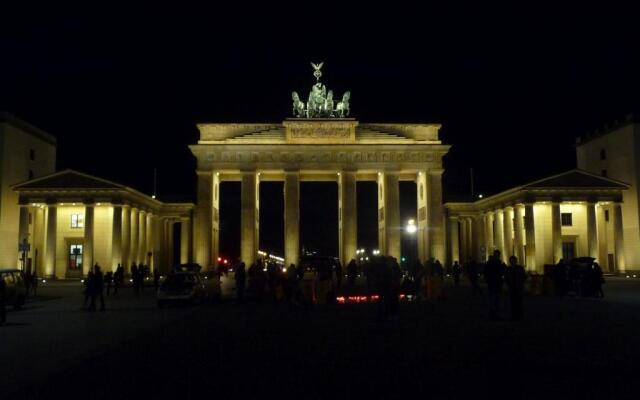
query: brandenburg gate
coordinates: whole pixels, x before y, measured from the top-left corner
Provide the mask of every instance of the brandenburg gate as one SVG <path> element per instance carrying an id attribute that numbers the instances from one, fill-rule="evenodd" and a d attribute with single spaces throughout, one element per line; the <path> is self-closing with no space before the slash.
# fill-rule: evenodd
<path id="1" fill-rule="evenodd" d="M 241 181 L 241 260 L 249 265 L 257 259 L 259 247 L 259 199 L 260 181 L 284 181 L 284 231 L 285 265 L 298 263 L 300 251 L 299 237 L 300 233 L 299 214 L 300 182 L 313 181 L 338 182 L 339 255 L 343 265 L 355 257 L 357 246 L 357 218 L 356 181 L 376 181 L 378 188 L 378 246 L 380 253 L 400 258 L 402 225 L 400 220 L 399 181 L 415 181 L 417 186 L 416 213 L 418 256 L 423 262 L 431 256 L 445 263 L 444 209 L 442 199 L 442 159 L 450 147 L 441 143 L 438 136 L 440 124 L 418 124 L 362 123 L 349 117 L 349 91 L 333 108 L 333 97 L 319 81 L 320 66 L 314 64 L 316 80 L 306 104 L 302 103 L 296 92 L 292 94 L 294 117 L 277 124 L 261 123 L 199 123 L 200 140 L 189 148 L 197 159 L 197 203 L 194 228 L 194 261 L 205 267 L 215 264 L 219 253 L 220 217 L 219 206 L 221 182 Z"/>

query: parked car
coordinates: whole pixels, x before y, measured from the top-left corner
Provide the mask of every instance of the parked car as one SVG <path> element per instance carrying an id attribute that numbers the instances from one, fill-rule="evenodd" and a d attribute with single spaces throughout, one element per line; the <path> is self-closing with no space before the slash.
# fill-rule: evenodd
<path id="1" fill-rule="evenodd" d="M 0 279 L 3 279 L 6 285 L 6 304 L 13 305 L 14 309 L 20 309 L 25 302 L 27 294 L 27 291 L 23 272 L 17 269 L 11 269 L 7 268 L 5 269 L 0 269 Z"/>
<path id="2" fill-rule="evenodd" d="M 192 304 L 201 302 L 206 299 L 206 289 L 202 278 L 199 272 L 189 271 L 178 271 L 169 274 L 162 282 L 159 287 L 157 294 L 157 304 L 159 308 L 171 303 L 187 303 Z"/>

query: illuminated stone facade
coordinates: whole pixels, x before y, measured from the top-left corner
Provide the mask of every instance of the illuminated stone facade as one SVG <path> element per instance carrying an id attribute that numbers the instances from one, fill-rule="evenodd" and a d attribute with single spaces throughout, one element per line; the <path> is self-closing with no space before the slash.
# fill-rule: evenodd
<path id="1" fill-rule="evenodd" d="M 163 203 L 135 190 L 119 184 L 71 170 L 66 170 L 13 186 L 19 201 L 19 230 L 13 242 L 15 246 L 25 239 L 32 247 L 27 255 L 32 268 L 41 276 L 63 279 L 84 277 L 92 264 L 99 263 L 104 271 L 113 270 L 121 263 L 128 274 L 131 263 L 148 265 L 151 269 L 158 267 L 161 272 L 167 272 L 173 264 L 191 262 L 191 232 L 193 203 Z M 180 256 L 174 255 L 174 226 L 177 222 L 181 225 Z"/>
<path id="2" fill-rule="evenodd" d="M 11 186 L 31 179 L 55 172 L 56 154 L 56 138 L 28 123 L 5 113 L 0 112 L 0 267 L 16 268 L 21 266 L 20 256 L 17 239 L 19 228 L 20 208 L 18 204 L 18 195 L 12 190 Z"/>
<path id="3" fill-rule="evenodd" d="M 595 258 L 606 272 L 621 272 L 627 269 L 626 260 L 624 226 L 627 222 L 622 216 L 622 198 L 628 186 L 621 182 L 599 176 L 580 170 L 574 170 L 543 179 L 470 203 L 446 203 L 449 260 L 465 263 L 474 260 L 484 262 L 493 250 L 500 250 L 504 262 L 514 254 L 529 271 L 543 273 L 545 264 L 556 264 L 560 259 L 587 256 Z"/>
<path id="4" fill-rule="evenodd" d="M 629 189 L 624 192 L 621 207 L 624 237 L 625 266 L 620 268 L 621 271 L 628 270 L 640 271 L 640 193 L 640 120 L 632 115 L 623 123 L 614 128 L 596 135 L 582 138 L 576 143 L 577 163 L 578 167 L 594 174 L 604 176 L 624 182 L 629 185 Z"/>
<path id="5" fill-rule="evenodd" d="M 340 258 L 344 264 L 355 257 L 357 245 L 357 218 L 356 181 L 375 181 L 378 185 L 378 242 L 381 253 L 400 258 L 400 238 L 399 181 L 412 181 L 417 183 L 418 247 L 419 257 L 424 260 L 431 256 L 445 262 L 444 210 L 442 204 L 442 159 L 450 147 L 442 144 L 438 136 L 439 124 L 360 124 L 356 119 L 289 119 L 280 124 L 199 124 L 200 138 L 197 144 L 189 147 L 197 159 L 198 191 L 194 236 L 194 259 L 201 265 L 215 264 L 219 251 L 219 184 L 225 181 L 241 181 L 241 260 L 250 265 L 257 259 L 259 238 L 259 199 L 260 181 L 284 181 L 285 211 L 285 264 L 297 263 L 300 252 L 299 237 L 299 221 L 300 181 L 328 181 L 338 183 L 339 246 Z"/>

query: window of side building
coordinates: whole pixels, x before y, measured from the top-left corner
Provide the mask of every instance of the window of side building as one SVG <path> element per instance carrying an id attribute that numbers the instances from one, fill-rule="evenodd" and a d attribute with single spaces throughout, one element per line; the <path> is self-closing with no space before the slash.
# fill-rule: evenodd
<path id="1" fill-rule="evenodd" d="M 71 214 L 71 228 L 83 228 L 84 226 L 84 215 L 80 214 Z"/>
<path id="2" fill-rule="evenodd" d="M 572 213 L 561 213 L 561 225 L 564 226 L 572 226 Z"/>

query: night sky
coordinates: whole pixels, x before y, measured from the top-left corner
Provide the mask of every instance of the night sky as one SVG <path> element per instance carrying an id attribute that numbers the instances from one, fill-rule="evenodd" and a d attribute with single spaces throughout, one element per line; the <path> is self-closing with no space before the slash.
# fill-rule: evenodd
<path id="1" fill-rule="evenodd" d="M 152 4 L 122 8 L 36 8 L 21 10 L 4 9 L 0 33 L 0 107 L 58 137 L 58 169 L 74 168 L 152 193 L 153 169 L 158 168 L 160 198 L 193 200 L 195 193 L 195 162 L 186 145 L 197 142 L 197 122 L 280 122 L 290 114 L 290 91 L 306 94 L 314 81 L 309 61 L 325 61 L 322 81 L 337 94 L 350 89 L 353 116 L 364 122 L 442 122 L 441 139 L 453 146 L 445 161 L 445 198 L 452 200 L 469 196 L 469 167 L 474 169 L 476 193 L 492 194 L 517 184 L 575 167 L 575 137 L 600 129 L 640 109 L 640 55 L 634 10 L 610 5 L 606 8 L 522 6 L 515 8 L 455 5 L 449 9 L 401 4 L 351 9 L 325 2 L 283 7 L 214 6 L 210 8 L 182 9 Z M 337 254 L 337 186 L 329 184 L 302 184 L 302 239 L 307 248 Z M 262 186 L 263 198 L 261 246 L 282 253 L 282 185 L 275 183 Z M 228 183 L 222 190 L 223 253 L 237 253 L 238 185 Z M 375 185 L 359 184 L 359 242 L 367 246 L 375 246 Z M 402 219 L 414 215 L 415 187 L 401 186 Z"/>

